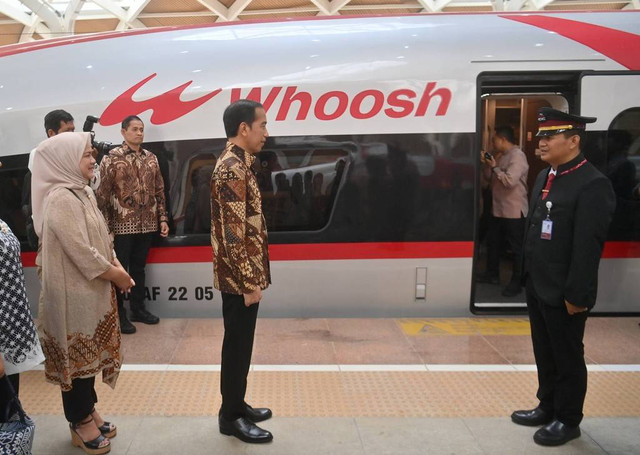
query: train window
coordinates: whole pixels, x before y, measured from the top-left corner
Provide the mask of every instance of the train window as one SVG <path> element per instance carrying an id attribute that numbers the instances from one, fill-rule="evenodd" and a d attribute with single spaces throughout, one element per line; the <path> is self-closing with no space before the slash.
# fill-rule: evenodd
<path id="1" fill-rule="evenodd" d="M 258 155 L 254 166 L 262 196 L 264 213 L 269 232 L 288 231 L 311 231 L 320 229 L 327 224 L 340 182 L 349 162 L 349 145 L 328 141 L 317 141 L 307 138 L 270 138 L 264 148 Z M 206 234 L 210 232 L 210 180 L 217 159 L 224 148 L 226 141 L 222 139 L 183 141 L 172 143 L 157 143 L 144 145 L 160 157 L 158 150 L 164 150 L 173 162 L 164 181 L 170 181 L 169 203 L 174 232 L 179 235 L 188 234 Z"/>
<path id="2" fill-rule="evenodd" d="M 10 157 L 3 157 L 0 163 L 0 219 L 6 222 L 12 231 L 23 243 L 23 247 L 26 248 L 26 235 L 25 224 L 26 218 L 22 206 L 22 197 L 24 177 L 27 171 L 26 164 L 26 157 L 8 156 Z"/>
<path id="3" fill-rule="evenodd" d="M 625 110 L 616 116 L 609 127 L 606 136 L 606 163 L 605 172 L 611 182 L 616 195 L 616 208 L 610 228 L 609 239 L 614 240 L 640 240 L 640 199 L 634 191 L 640 182 L 640 106 Z"/>
<path id="4" fill-rule="evenodd" d="M 326 225 L 343 175 L 349 161 L 349 151 L 334 144 L 309 144 L 306 149 L 295 148 L 289 149 L 286 141 L 281 143 L 276 139 L 258 154 L 259 171 L 257 176 L 262 195 L 265 218 L 270 232 L 285 231 L 317 230 Z"/>

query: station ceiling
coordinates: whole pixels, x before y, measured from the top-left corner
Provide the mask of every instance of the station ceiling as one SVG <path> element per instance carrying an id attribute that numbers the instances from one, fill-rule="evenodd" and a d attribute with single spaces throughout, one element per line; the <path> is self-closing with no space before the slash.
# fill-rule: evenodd
<path id="1" fill-rule="evenodd" d="M 237 21 L 256 19 L 297 18 L 314 16 L 394 14 L 456 12 L 533 11 L 573 10 L 594 11 L 640 9 L 640 0 L 0 0 L 0 46 L 4 45 L 64 36 L 155 27 L 207 24 L 216 22 Z"/>

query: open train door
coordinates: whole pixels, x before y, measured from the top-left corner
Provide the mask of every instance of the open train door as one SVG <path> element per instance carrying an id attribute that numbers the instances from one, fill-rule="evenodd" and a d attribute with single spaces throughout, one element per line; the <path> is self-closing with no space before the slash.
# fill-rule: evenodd
<path id="1" fill-rule="evenodd" d="M 598 117 L 595 123 L 587 125 L 588 139 L 583 150 L 587 158 L 610 178 L 616 195 L 616 207 L 599 271 L 598 303 L 595 309 L 597 313 L 636 313 L 640 311 L 640 237 L 640 201 L 634 191 L 640 180 L 640 72 L 585 72 L 580 77 L 580 115 Z"/>

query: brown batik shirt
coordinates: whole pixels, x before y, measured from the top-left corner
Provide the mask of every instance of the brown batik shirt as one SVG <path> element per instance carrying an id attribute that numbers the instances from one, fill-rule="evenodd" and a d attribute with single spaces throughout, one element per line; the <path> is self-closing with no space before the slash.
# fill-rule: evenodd
<path id="1" fill-rule="evenodd" d="M 114 149 L 101 161 L 100 168 L 101 181 L 97 193 L 98 205 L 104 216 L 110 232 L 116 235 L 148 233 L 157 231 L 159 223 L 168 221 L 165 207 L 164 184 L 156 156 L 150 152 L 143 149 L 139 152 L 130 149 L 125 142 L 123 145 Z"/>
<path id="2" fill-rule="evenodd" d="M 265 219 L 262 212 L 261 197 L 256 177 L 251 167 L 256 158 L 229 141 L 216 164 L 211 181 L 211 240 L 213 251 L 214 285 L 220 291 L 237 295 L 250 293 L 258 289 L 266 289 L 270 283 L 270 270 L 268 254 L 268 243 Z"/>

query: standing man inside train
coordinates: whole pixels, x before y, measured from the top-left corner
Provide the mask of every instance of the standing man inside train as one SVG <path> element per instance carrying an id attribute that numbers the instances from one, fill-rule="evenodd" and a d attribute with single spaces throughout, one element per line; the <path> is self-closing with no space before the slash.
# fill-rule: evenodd
<path id="1" fill-rule="evenodd" d="M 211 240 L 213 251 L 214 286 L 222 293 L 222 308 L 225 332 L 222 349 L 221 376 L 222 406 L 219 413 L 219 429 L 222 434 L 234 436 L 247 443 L 262 443 L 271 441 L 274 436 L 269 432 L 254 424 L 269 419 L 272 415 L 271 409 L 263 408 L 253 408 L 244 401 L 247 385 L 247 377 L 250 366 L 257 315 L 262 292 L 270 283 L 270 271 L 266 225 L 261 206 L 261 196 L 256 176 L 252 169 L 256 154 L 262 149 L 268 136 L 265 110 L 261 104 L 248 100 L 239 100 L 226 107 L 223 116 L 224 126 L 228 141 L 215 166 L 211 179 Z"/>
<path id="2" fill-rule="evenodd" d="M 492 211 L 489 223 L 488 236 L 488 248 L 487 269 L 486 273 L 478 276 L 478 281 L 495 284 L 499 284 L 499 269 L 501 244 L 504 237 L 513 253 L 513 269 L 510 283 L 502 290 L 502 295 L 509 297 L 517 295 L 521 292 L 521 257 L 525 218 L 528 211 L 527 188 L 527 179 L 529 167 L 526 156 L 522 150 L 517 146 L 513 129 L 508 126 L 498 126 L 492 137 L 493 148 L 497 153 L 497 158 L 485 152 L 481 152 L 481 161 L 484 165 L 484 178 L 491 182 L 492 202 Z"/>
<path id="3" fill-rule="evenodd" d="M 96 196 L 110 232 L 114 235 L 114 249 L 119 260 L 137 284 L 131 289 L 130 298 L 131 321 L 157 325 L 159 318 L 148 311 L 145 304 L 145 268 L 147 258 L 155 232 L 159 230 L 162 237 L 167 237 L 169 230 L 165 202 L 164 183 L 156 156 L 142 147 L 144 136 L 144 124 L 139 117 L 133 115 L 123 119 L 121 133 L 124 139 L 122 145 L 111 150 L 109 154 L 102 159 L 100 166 L 101 181 Z M 122 294 L 117 292 L 119 320 L 122 333 L 129 334 L 136 332 L 136 328 L 127 317 Z"/>
<path id="4" fill-rule="evenodd" d="M 588 312 L 596 304 L 598 269 L 604 243 L 615 206 L 615 196 L 609 180 L 584 158 L 580 150 L 585 138 L 585 124 L 595 122 L 595 118 L 572 115 L 549 108 L 541 108 L 538 115 L 541 159 L 551 166 L 538 175 L 532 194 L 529 213 L 526 221 L 523 267 L 534 354 L 537 366 L 539 387 L 537 393 L 539 404 L 534 410 L 516 411 L 511 416 L 514 423 L 531 426 L 545 425 L 534 434 L 535 443 L 548 446 L 561 445 L 581 435 L 579 425 L 583 417 L 583 407 L 587 386 L 587 371 L 584 358 L 583 336 Z"/>

